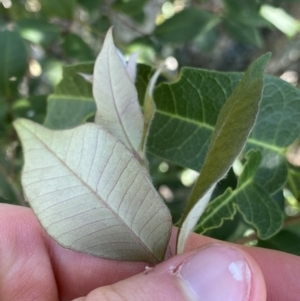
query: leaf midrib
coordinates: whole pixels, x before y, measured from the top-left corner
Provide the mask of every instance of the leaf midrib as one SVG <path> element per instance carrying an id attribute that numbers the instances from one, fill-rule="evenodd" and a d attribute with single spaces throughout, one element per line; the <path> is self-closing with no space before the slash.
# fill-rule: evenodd
<path id="1" fill-rule="evenodd" d="M 139 238 L 135 232 L 123 221 L 115 211 L 108 203 L 103 200 L 101 196 L 97 194 L 97 192 L 92 189 L 88 183 L 84 182 L 84 180 L 76 174 L 76 172 L 71 169 L 63 160 L 54 153 L 50 147 L 46 144 L 33 132 L 23 124 L 21 125 L 26 128 L 31 134 L 35 136 L 38 141 L 43 144 L 48 151 L 61 162 L 63 166 L 64 166 L 86 187 L 95 195 L 98 200 L 99 198 L 101 202 L 105 205 L 121 224 L 123 224 L 125 228 L 129 230 L 128 232 L 133 234 L 132 235 L 132 236 L 136 242 L 140 245 L 141 245 L 151 262 L 158 262 L 160 261 L 149 249 L 144 243 L 141 238 Z M 135 159 L 133 155 L 130 156 L 134 159 Z M 118 140 L 117 143 L 121 143 Z"/>
<path id="2" fill-rule="evenodd" d="M 159 114 L 175 119 L 195 125 L 200 128 L 204 128 L 212 132 L 214 131 L 215 127 L 207 123 L 184 117 L 180 115 L 178 115 L 157 109 L 156 108 L 156 113 Z M 262 141 L 250 137 L 247 139 L 247 143 L 253 144 L 276 152 L 280 154 L 282 154 L 285 152 L 285 148 L 279 147 L 273 144 L 267 144 Z"/>

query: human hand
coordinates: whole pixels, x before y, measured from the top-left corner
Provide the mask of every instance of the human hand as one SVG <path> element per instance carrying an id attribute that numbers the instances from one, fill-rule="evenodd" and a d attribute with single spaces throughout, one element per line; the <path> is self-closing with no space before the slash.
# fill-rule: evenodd
<path id="1" fill-rule="evenodd" d="M 149 270 L 145 271 L 146 263 L 138 263 L 106 260 L 75 252 L 63 248 L 50 238 L 41 227 L 31 210 L 27 208 L 1 204 L 0 212 L 0 301 L 63 301 L 76 299 L 78 301 L 104 301 L 133 300 L 145 301 L 152 300 L 161 301 L 192 301 L 196 300 L 215 301 L 294 301 L 299 300 L 300 292 L 299 277 L 300 271 L 300 258 L 295 256 L 275 251 L 256 248 L 250 248 L 217 241 L 212 239 L 194 234 L 190 238 L 185 253 L 171 258 Z"/>

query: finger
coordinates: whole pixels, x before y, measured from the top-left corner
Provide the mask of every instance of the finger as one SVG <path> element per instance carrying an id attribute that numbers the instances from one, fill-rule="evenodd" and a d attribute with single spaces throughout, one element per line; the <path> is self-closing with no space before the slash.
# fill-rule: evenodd
<path id="1" fill-rule="evenodd" d="M 125 278 L 136 274 L 144 270 L 146 263 L 119 262 L 96 258 L 68 250 L 61 247 L 50 238 L 40 226 L 31 210 L 27 208 L 1 204 L 0 209 L 0 231 L 1 235 L 0 252 L 0 299 L 12 301 L 17 300 L 57 300 L 57 293 L 62 301 L 85 295 L 90 291 L 100 286 L 111 284 Z M 259 264 L 265 277 L 268 291 L 268 301 L 277 301 L 281 300 L 296 301 L 300 293 L 300 287 L 297 280 L 300 273 L 300 261 L 299 257 L 279 252 L 256 248 L 245 248 L 246 251 L 254 257 Z M 192 250 L 209 242 L 216 241 L 210 238 L 193 234 L 188 242 L 187 249 Z M 25 298 L 26 294 L 44 294 L 44 298 Z M 10 291 L 14 297 L 5 299 L 1 296 Z M 174 247 L 176 233 L 174 233 L 172 243 Z M 33 271 L 39 271 L 39 276 L 35 277 Z"/>
<path id="2" fill-rule="evenodd" d="M 265 279 L 267 291 L 267 301 L 280 301 L 284 300 L 289 301 L 298 301 L 300 294 L 299 276 L 300 274 L 300 257 L 282 252 L 266 249 L 250 247 L 239 245 L 237 247 L 251 255 L 258 264 L 263 273 Z M 202 246 L 209 241 L 217 241 L 206 237 L 202 240 L 202 236 L 195 234 L 190 235 L 185 251 L 193 250 Z M 226 245 L 229 243 L 219 242 Z"/>
<path id="3" fill-rule="evenodd" d="M 58 300 L 58 294 L 55 283 L 55 279 L 47 249 L 40 234 L 40 228 L 34 219 L 30 210 L 25 208 L 1 204 L 0 207 L 0 235 L 1 239 L 0 246 L 0 301 L 12 301 L 25 300 L 23 301 L 36 300 L 51 301 Z"/>
<path id="4" fill-rule="evenodd" d="M 128 300 L 133 301 L 137 300 L 142 301 L 154 300 L 159 301 L 196 301 L 200 300 L 213 301 L 228 301 L 232 300 L 239 301 L 266 301 L 266 293 L 263 276 L 257 264 L 248 253 L 233 247 L 220 244 L 209 244 L 195 251 L 176 256 L 158 265 L 153 269 L 112 285 L 96 289 L 85 298 L 77 299 L 83 301 L 109 301 Z"/>
<path id="5" fill-rule="evenodd" d="M 70 300 L 86 294 L 97 287 L 113 283 L 136 274 L 142 271 L 147 263 L 136 263 L 106 260 L 71 251 L 60 246 L 45 233 L 31 210 L 23 207 L 4 204 L 0 204 L 0 301 L 21 301 L 41 300 L 45 301 Z"/>

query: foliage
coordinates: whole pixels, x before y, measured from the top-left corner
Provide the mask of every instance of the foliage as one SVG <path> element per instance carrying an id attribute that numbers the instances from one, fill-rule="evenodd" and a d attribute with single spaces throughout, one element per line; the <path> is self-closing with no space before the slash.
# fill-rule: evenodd
<path id="1" fill-rule="evenodd" d="M 212 4 L 208 1 L 164 1 L 158 6 L 156 1 L 136 1 L 74 0 L 62 5 L 61 1 L 29 0 L 0 2 L 0 50 L 2 54 L 0 78 L 0 201 L 16 204 L 28 205 L 22 196 L 20 178 L 23 156 L 16 134 L 12 126 L 12 121 L 21 117 L 26 118 L 52 129 L 69 129 L 93 120 L 98 106 L 95 102 L 91 84 L 79 74 L 92 74 L 96 57 L 106 32 L 113 24 L 117 46 L 128 55 L 140 48 L 139 58 L 143 64 L 139 64 L 135 82 L 136 96 L 143 108 L 147 87 L 153 71 L 153 66 L 163 60 L 175 56 L 179 65 L 190 65 L 194 68 L 183 67 L 178 75 L 176 71 L 163 72 L 153 93 L 156 109 L 147 138 L 147 155 L 154 186 L 171 188 L 173 201 L 167 204 L 171 211 L 174 222 L 178 222 L 188 199 L 188 190 L 180 181 L 181 175 L 191 169 L 199 172 L 205 163 L 214 130 L 218 131 L 218 117 L 222 108 L 237 93 L 243 78 L 243 73 L 219 72 L 195 68 L 200 67 L 228 70 L 245 70 L 250 57 L 241 63 L 242 55 L 234 52 L 242 48 L 253 59 L 257 57 L 261 47 L 267 45 L 267 37 L 277 32 L 274 26 L 291 37 L 300 30 L 296 19 L 289 15 L 291 1 L 255 1 L 225 0 L 220 4 Z M 253 130 L 247 140 L 245 148 L 226 177 L 218 184 L 212 195 L 212 200 L 198 222 L 195 231 L 238 242 L 247 229 L 255 232 L 251 240 L 264 247 L 269 247 L 298 254 L 291 244 L 296 244 L 300 231 L 297 215 L 299 211 L 300 179 L 298 168 L 286 160 L 286 155 L 290 147 L 299 137 L 300 91 L 277 77 L 266 75 L 263 81 L 263 91 L 260 108 Z M 277 26 L 280 18 L 292 20 L 289 28 Z M 233 146 L 238 141 L 236 134 L 227 134 L 232 140 L 224 139 Z M 242 90 L 239 99 L 247 95 L 247 84 Z M 169 171 L 160 172 L 161 164 L 168 166 Z M 231 42 L 224 47 L 220 47 L 220 40 Z M 286 216 L 285 209 L 292 210 L 293 217 Z M 287 237 L 294 237 L 289 247 Z M 141 154 L 144 150 L 135 147 L 136 152 Z M 221 148 L 221 152 L 226 158 L 226 150 Z M 289 220 L 294 222 L 291 230 Z M 293 198 L 286 196 L 291 191 Z"/>

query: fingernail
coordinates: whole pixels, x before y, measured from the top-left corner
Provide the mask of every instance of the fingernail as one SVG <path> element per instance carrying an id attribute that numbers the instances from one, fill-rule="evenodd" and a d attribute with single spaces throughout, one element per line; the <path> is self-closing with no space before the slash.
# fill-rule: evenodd
<path id="1" fill-rule="evenodd" d="M 200 250 L 180 266 L 177 272 L 177 276 L 182 279 L 182 286 L 189 295 L 193 295 L 192 300 L 203 301 L 248 301 L 249 299 L 251 287 L 251 271 L 246 260 L 240 252 L 230 247 L 218 244 L 212 244 Z"/>

